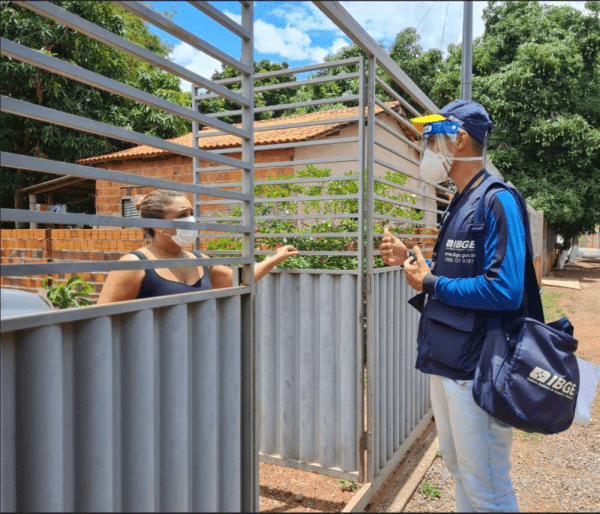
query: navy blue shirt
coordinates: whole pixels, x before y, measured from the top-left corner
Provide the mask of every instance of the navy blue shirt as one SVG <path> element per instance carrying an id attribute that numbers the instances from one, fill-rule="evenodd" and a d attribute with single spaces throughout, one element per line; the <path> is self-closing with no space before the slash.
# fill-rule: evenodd
<path id="1" fill-rule="evenodd" d="M 157 274 L 154 269 L 147 269 L 137 298 L 146 298 L 159 296 L 192 292 L 197 292 L 203 290 L 209 290 L 212 288 L 210 278 L 210 273 L 208 267 L 202 266 L 205 274 L 195 284 L 190 285 L 164 278 Z M 132 254 L 143 260 L 148 260 L 146 255 L 138 251 L 133 251 Z"/>

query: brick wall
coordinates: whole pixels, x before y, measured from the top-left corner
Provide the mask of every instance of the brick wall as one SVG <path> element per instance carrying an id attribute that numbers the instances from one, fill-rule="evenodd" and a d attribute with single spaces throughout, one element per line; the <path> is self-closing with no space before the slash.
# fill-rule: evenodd
<path id="1" fill-rule="evenodd" d="M 95 260 L 114 261 L 119 259 L 122 255 L 146 244 L 141 229 L 94 230 L 90 229 L 18 229 L 14 230 L 0 230 L 2 264 L 54 262 Z M 1 277 L 1 286 L 36 292 L 42 291 L 42 282 L 46 275 L 39 276 L 23 276 Z M 105 281 L 107 273 L 82 272 L 50 275 L 56 280 L 63 282 L 73 275 L 81 275 L 83 279 L 95 287 L 96 293 L 90 296 L 92 301 L 96 300 Z"/>
<path id="2" fill-rule="evenodd" d="M 143 176 L 184 183 L 193 183 L 192 158 L 172 155 L 168 157 L 151 158 L 99 163 L 99 167 L 122 172 L 133 173 Z M 144 195 L 150 192 L 155 188 L 143 187 L 136 187 L 117 182 L 97 180 L 96 185 L 96 214 L 101 215 L 121 216 L 121 198 L 125 196 L 133 196 Z M 239 181 L 242 177 L 242 170 L 232 170 L 230 171 L 212 171 L 204 173 L 201 178 L 202 183 L 226 183 Z M 294 149 L 255 151 L 255 163 L 287 161 L 293 160 Z M 258 169 L 255 173 L 255 180 L 261 180 L 267 177 L 282 174 L 290 176 L 294 173 L 294 168 L 288 166 L 283 168 L 279 167 Z M 200 161 L 200 167 L 214 167 L 215 163 L 207 161 Z M 230 153 L 226 156 L 236 159 L 240 159 L 241 153 Z M 203 212 L 220 208 L 217 206 L 204 206 Z M 201 197 L 200 201 L 209 199 L 209 197 Z M 192 202 L 192 195 L 188 194 L 188 199 Z"/>

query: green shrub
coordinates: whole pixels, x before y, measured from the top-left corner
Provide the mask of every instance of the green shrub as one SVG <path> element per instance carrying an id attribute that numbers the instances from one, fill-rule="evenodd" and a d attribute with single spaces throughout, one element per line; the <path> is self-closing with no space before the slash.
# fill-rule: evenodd
<path id="1" fill-rule="evenodd" d="M 289 237 L 261 237 L 261 234 L 298 234 L 359 232 L 358 217 L 359 201 L 353 198 L 343 199 L 325 199 L 255 204 L 255 216 L 279 216 L 284 219 L 270 220 L 255 220 L 255 249 L 260 250 L 273 250 L 282 245 L 292 245 L 300 251 L 314 251 L 325 252 L 357 250 L 358 238 L 345 236 L 339 237 L 330 236 L 322 237 L 305 236 Z M 331 169 L 321 169 L 309 164 L 304 170 L 297 170 L 293 178 L 315 180 L 310 183 L 292 183 L 291 177 L 283 175 L 271 177 L 267 180 L 291 180 L 285 184 L 264 184 L 255 187 L 255 198 L 291 198 L 295 196 L 334 197 L 359 195 L 358 173 L 350 171 L 343 175 L 355 180 L 322 182 L 318 179 L 331 177 Z M 348 256 L 300 255 L 286 259 L 278 268 L 298 269 L 358 270 L 358 257 Z M 422 220 L 422 212 L 407 206 L 393 205 L 380 200 L 374 200 L 374 213 L 413 220 Z M 373 194 L 410 205 L 416 204 L 413 196 L 387 184 L 375 183 Z M 241 237 L 230 238 L 219 238 L 207 242 L 207 250 L 242 250 Z M 284 217 L 302 214 L 320 214 L 325 215 L 355 213 L 356 217 L 335 220 L 323 219 L 297 220 Z M 408 176 L 388 171 L 383 178 L 395 184 L 405 185 Z M 403 233 L 414 233 L 414 226 L 407 221 L 394 227 Z M 241 217 L 241 207 L 236 207 L 220 217 Z M 376 232 L 383 232 L 383 228 L 389 221 L 376 221 L 372 229 Z M 384 264 L 380 257 L 375 257 L 375 265 L 380 267 Z M 373 246 L 378 247 L 380 242 L 377 237 Z M 266 256 L 258 255 L 257 261 L 263 260 Z M 225 224 L 235 222 L 226 220 L 218 222 Z"/>
<path id="2" fill-rule="evenodd" d="M 73 307 L 77 307 L 90 305 L 90 301 L 82 297 L 95 292 L 95 288 L 83 280 L 81 276 L 77 275 L 69 278 L 66 283 L 61 284 L 55 283 L 53 277 L 47 277 L 43 280 L 42 284 L 46 292 L 46 297 L 51 301 L 53 305 L 62 309 Z"/>

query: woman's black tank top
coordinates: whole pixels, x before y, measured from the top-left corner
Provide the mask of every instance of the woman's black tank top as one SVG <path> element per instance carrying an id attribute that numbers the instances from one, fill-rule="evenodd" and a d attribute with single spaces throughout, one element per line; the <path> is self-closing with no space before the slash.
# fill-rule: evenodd
<path id="1" fill-rule="evenodd" d="M 210 280 L 210 272 L 207 266 L 202 266 L 204 274 L 195 284 L 189 285 L 163 278 L 157 274 L 154 269 L 147 269 L 137 298 L 146 298 L 167 295 L 208 290 L 212 288 Z M 148 260 L 147 256 L 141 252 L 132 250 L 131 254 L 135 255 L 142 260 Z M 200 256 L 195 252 L 193 252 L 198 257 Z"/>

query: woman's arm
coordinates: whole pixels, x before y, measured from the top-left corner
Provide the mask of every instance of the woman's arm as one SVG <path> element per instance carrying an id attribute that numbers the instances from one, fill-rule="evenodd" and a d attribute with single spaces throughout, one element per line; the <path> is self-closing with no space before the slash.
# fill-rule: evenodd
<path id="1" fill-rule="evenodd" d="M 269 273 L 274 267 L 291 256 L 298 255 L 298 250 L 289 244 L 278 249 L 275 255 L 271 256 L 260 262 L 255 264 L 254 271 L 255 281 L 259 280 Z M 210 267 L 211 281 L 212 287 L 216 289 L 218 288 L 231 287 L 233 282 L 233 271 L 229 266 L 217 265 Z"/>
<path id="2" fill-rule="evenodd" d="M 139 270 L 114 270 L 109 273 L 98 300 L 97 305 L 136 299 L 139 293 L 143 279 L 145 274 L 145 270 L 137 269 Z M 118 260 L 125 261 L 136 261 L 140 259 L 137 256 L 130 254 L 126 254 Z"/>

